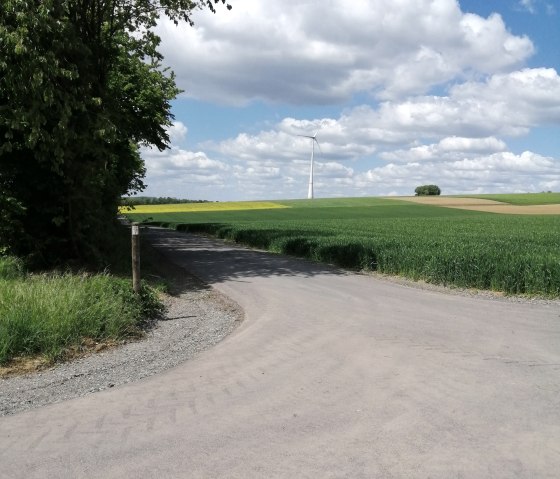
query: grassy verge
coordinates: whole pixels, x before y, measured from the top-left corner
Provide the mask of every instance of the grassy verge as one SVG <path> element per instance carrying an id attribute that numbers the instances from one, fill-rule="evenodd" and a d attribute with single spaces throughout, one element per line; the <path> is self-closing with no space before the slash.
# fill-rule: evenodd
<path id="1" fill-rule="evenodd" d="M 108 273 L 53 272 L 32 274 L 25 271 L 21 261 L 11 257 L 0 257 L 0 365 L 5 365 L 17 358 L 43 356 L 50 362 L 64 358 L 85 343 L 112 342 L 141 335 L 144 322 L 162 313 L 163 307 L 156 291 L 146 283 L 140 295 L 133 294 L 130 279 L 112 275 Z M 115 269 L 127 267 L 121 264 Z"/>

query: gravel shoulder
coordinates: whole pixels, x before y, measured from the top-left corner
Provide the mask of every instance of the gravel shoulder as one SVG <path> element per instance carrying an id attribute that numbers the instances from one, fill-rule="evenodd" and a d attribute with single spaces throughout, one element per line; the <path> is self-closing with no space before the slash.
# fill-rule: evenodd
<path id="1" fill-rule="evenodd" d="M 174 367 L 216 344 L 232 332 L 243 319 L 243 313 L 237 304 L 161 256 L 158 267 L 161 273 L 170 283 L 170 293 L 165 300 L 167 310 L 165 316 L 151 327 L 142 339 L 125 343 L 121 345 L 40 371 L 24 375 L 0 379 L 0 417 L 82 396 L 106 389 L 121 386 L 161 372 Z"/>

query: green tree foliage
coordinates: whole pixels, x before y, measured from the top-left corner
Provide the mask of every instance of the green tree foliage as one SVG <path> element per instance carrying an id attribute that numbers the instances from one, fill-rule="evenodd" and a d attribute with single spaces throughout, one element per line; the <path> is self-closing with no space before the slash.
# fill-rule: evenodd
<path id="1" fill-rule="evenodd" d="M 171 123 L 170 101 L 179 93 L 172 73 L 162 67 L 162 56 L 157 50 L 160 40 L 152 31 L 160 15 L 166 15 L 176 23 L 182 20 L 192 24 L 191 16 L 194 9 L 209 8 L 214 12 L 214 4 L 224 0 L 201 1 L 179 0 L 3 0 L 0 10 L 0 220 L 0 250 L 30 257 L 41 263 L 53 263 L 66 259 L 99 260 L 110 241 L 109 228 L 115 217 L 121 196 L 142 191 L 145 171 L 138 149 L 138 145 L 152 145 L 161 150 L 167 147 L 169 140 L 166 129 Z"/>
<path id="2" fill-rule="evenodd" d="M 415 195 L 418 196 L 436 195 L 440 195 L 442 193 L 441 192 L 440 188 L 436 185 L 421 185 L 423 186 L 418 186 L 415 190 Z"/>

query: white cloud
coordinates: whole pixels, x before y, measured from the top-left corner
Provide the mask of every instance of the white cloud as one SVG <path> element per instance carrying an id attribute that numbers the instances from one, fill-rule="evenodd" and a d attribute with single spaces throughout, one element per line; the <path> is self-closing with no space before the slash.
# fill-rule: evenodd
<path id="1" fill-rule="evenodd" d="M 518 155 L 505 150 L 505 144 L 500 140 L 492 137 L 479 139 L 473 138 L 447 137 L 436 143 L 385 152 L 382 156 L 387 164 L 362 170 L 357 164 L 350 165 L 331 160 L 317 160 L 315 164 L 315 190 L 317 196 L 402 195 L 413 194 L 414 188 L 420 184 L 434 183 L 439 185 L 445 194 L 466 193 L 559 190 L 560 186 L 560 160 L 528 151 Z M 309 170 L 308 158 L 236 160 L 230 163 L 210 158 L 204 153 L 173 149 L 164 152 L 144 151 L 149 173 L 148 180 L 152 185 L 146 194 L 207 199 L 264 199 L 305 197 Z"/>
<path id="2" fill-rule="evenodd" d="M 545 0 L 518 0 L 516 6 L 518 10 L 522 11 L 527 12 L 534 15 L 538 13 L 542 9 L 548 15 L 556 15 L 556 9 L 554 4 L 549 1 Z"/>
<path id="3" fill-rule="evenodd" d="M 522 9 L 534 14 L 536 11 L 535 4 L 535 0 L 519 0 L 519 7 Z"/>
<path id="4" fill-rule="evenodd" d="M 362 142 L 360 131 L 348 131 L 348 125 L 339 120 L 327 119 L 312 121 L 301 121 L 290 118 L 285 118 L 273 130 L 263 131 L 255 135 L 243 133 L 234 138 L 217 143 L 208 142 L 202 146 L 217 151 L 226 158 L 248 161 L 287 161 L 298 160 L 310 156 L 311 150 L 311 140 L 297 135 L 311 135 L 317 132 L 319 147 L 315 146 L 315 157 L 320 160 L 335 158 L 341 160 L 353 159 L 371 154 L 375 151 L 375 146 Z"/>
<path id="5" fill-rule="evenodd" d="M 228 175 L 231 168 L 226 163 L 209 158 L 204 152 L 191 152 L 175 147 L 162 152 L 153 149 L 145 148 L 141 149 L 142 156 L 146 163 L 147 173 L 145 181 L 148 186 L 145 194 L 156 196 L 173 196 L 181 198 L 200 199 L 207 199 L 209 190 L 214 194 L 228 187 Z"/>
<path id="6" fill-rule="evenodd" d="M 370 125 L 369 135 L 370 141 L 402 142 L 419 138 L 439 138 L 447 136 L 456 136 L 476 138 L 500 135 L 517 136 L 526 134 L 533 126 L 547 124 L 560 125 L 560 78 L 555 69 L 540 69 L 526 69 L 506 74 L 497 74 L 482 82 L 468 82 L 451 89 L 449 96 L 429 96 L 417 97 L 401 102 L 385 102 L 376 110 L 368 106 L 362 106 L 346 114 L 341 120 L 365 132 L 365 125 Z"/>
<path id="7" fill-rule="evenodd" d="M 385 194 L 396 191 L 400 194 L 413 194 L 415 186 L 422 184 L 438 184 L 445 194 L 466 193 L 531 191 L 543 191 L 560 187 L 560 178 L 558 174 L 559 160 L 527 151 L 519 155 L 508 152 L 504 152 L 452 161 L 443 162 L 412 162 L 404 164 L 390 163 L 384 166 L 370 169 L 356 178 L 356 184 L 378 194 Z"/>
<path id="8" fill-rule="evenodd" d="M 504 142 L 493 137 L 483 138 L 468 138 L 456 137 L 454 136 L 445 138 L 439 142 L 439 148 L 443 151 L 455 152 L 456 151 L 470 151 L 481 152 L 502 151 L 506 149 L 506 145 Z"/>
<path id="9" fill-rule="evenodd" d="M 530 69 L 529 68 L 505 74 L 499 74 L 489 77 L 486 82 L 468 82 L 454 87 L 450 95 L 458 101 L 472 101 L 474 97 L 487 106 L 492 106 L 496 109 L 512 124 L 516 122 L 520 124 L 525 123 L 528 127 L 538 123 L 560 123 L 560 76 L 553 68 L 542 68 Z M 511 120 L 519 116 L 521 120 Z"/>
<path id="10" fill-rule="evenodd" d="M 172 125 L 168 127 L 167 132 L 169 136 L 171 144 L 176 145 L 180 143 L 185 139 L 187 135 L 188 129 L 181 121 L 174 121 Z"/>
<path id="11" fill-rule="evenodd" d="M 209 175 L 216 171 L 226 171 L 229 169 L 228 165 L 222 162 L 208 158 L 204 152 L 193 152 L 182 150 L 175 147 L 170 150 L 162 152 L 151 150 L 143 150 L 143 156 L 150 171 L 154 174 L 190 174 Z"/>
<path id="12" fill-rule="evenodd" d="M 248 161 L 287 161 L 304 158 L 310 151 L 310 140 L 296 135 L 317 133 L 322 150 L 317 152 L 318 157 L 327 160 L 345 161 L 368 157 L 379 151 L 384 159 L 394 160 L 399 154 L 404 158 L 432 159 L 439 155 L 449 158 L 450 154 L 505 151 L 505 143 L 496 137 L 522 135 L 538 124 L 560 124 L 560 78 L 554 69 L 526 69 L 508 74 L 497 74 L 482 82 L 470 82 L 454 87 L 448 96 L 432 96 L 418 97 L 400 102 L 384 102 L 376 109 L 366 104 L 345 112 L 337 119 L 300 120 L 285 118 L 270 130 L 251 135 L 244 133 L 220 143 L 205 143 L 204 148 L 215 150 L 227 158 Z M 436 139 L 440 144 L 424 145 L 422 139 Z M 402 146 L 395 152 L 393 144 Z"/>
<path id="13" fill-rule="evenodd" d="M 170 22 L 162 21 L 158 30 L 163 39 L 163 52 L 167 61 L 177 73 L 179 84 L 191 97 L 225 103 L 242 104 L 253 99 L 293 103 L 331 103 L 340 102 L 359 92 L 377 94 L 380 98 L 391 99 L 426 92 L 432 87 L 474 72 L 485 74 L 508 71 L 522 64 L 535 51 L 532 43 L 526 36 L 515 36 L 509 32 L 498 13 L 485 18 L 462 12 L 456 0 L 373 0 L 348 3 L 343 0 L 320 1 L 316 0 L 245 0 L 236 4 L 230 12 L 197 14 L 195 28 L 176 27 Z"/>
<path id="14" fill-rule="evenodd" d="M 288 195 L 298 196 L 306 183 L 311 145 L 310 140 L 297 135 L 318 133 L 321 150 L 315 149 L 317 191 L 333 193 L 333 184 L 341 194 L 365 194 L 364 185 L 369 185 L 362 164 L 380 159 L 389 164 L 370 169 L 369 175 L 381 175 L 393 191 L 406 193 L 411 184 L 426 180 L 441 169 L 448 179 L 461 177 L 454 191 L 472 190 L 472 182 L 482 181 L 486 177 L 499 181 L 524 173 L 523 164 L 533 167 L 543 162 L 542 157 L 523 155 L 519 157 L 507 152 L 507 143 L 499 136 L 524 134 L 535 124 L 560 122 L 560 79 L 553 69 L 527 69 L 506 74 L 497 74 L 484 81 L 467 83 L 452 88 L 449 95 L 444 97 L 428 96 L 413 98 L 400 102 L 384 102 L 377 108 L 365 105 L 346 111 L 337 118 L 303 120 L 284 118 L 270 129 L 254 134 L 243 133 L 221 142 L 208 142 L 202 145 L 204 151 L 210 151 L 224 162 L 234 164 L 238 191 L 249 197 L 266 197 L 274 191 L 273 184 Z M 503 171 L 503 178 L 492 176 L 492 171 Z"/>
<path id="15" fill-rule="evenodd" d="M 400 163 L 405 162 L 432 161 L 434 162 L 441 161 L 457 160 L 474 156 L 484 153 L 489 153 L 505 151 L 507 147 L 505 142 L 494 137 L 480 138 L 467 138 L 466 137 L 447 137 L 441 140 L 436 144 L 422 145 L 413 147 L 409 149 L 399 149 L 381 153 L 380 158 L 387 161 Z"/>

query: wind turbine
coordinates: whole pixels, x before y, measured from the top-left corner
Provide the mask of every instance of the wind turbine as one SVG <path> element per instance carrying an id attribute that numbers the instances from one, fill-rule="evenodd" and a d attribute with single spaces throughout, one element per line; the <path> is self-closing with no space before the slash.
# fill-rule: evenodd
<path id="1" fill-rule="evenodd" d="M 308 189 L 308 199 L 313 199 L 314 197 L 313 183 L 314 169 L 314 148 L 315 142 L 320 149 L 319 143 L 316 138 L 319 130 L 317 130 L 314 135 L 298 135 L 298 136 L 311 139 L 312 147 L 310 166 L 309 184 Z"/>

